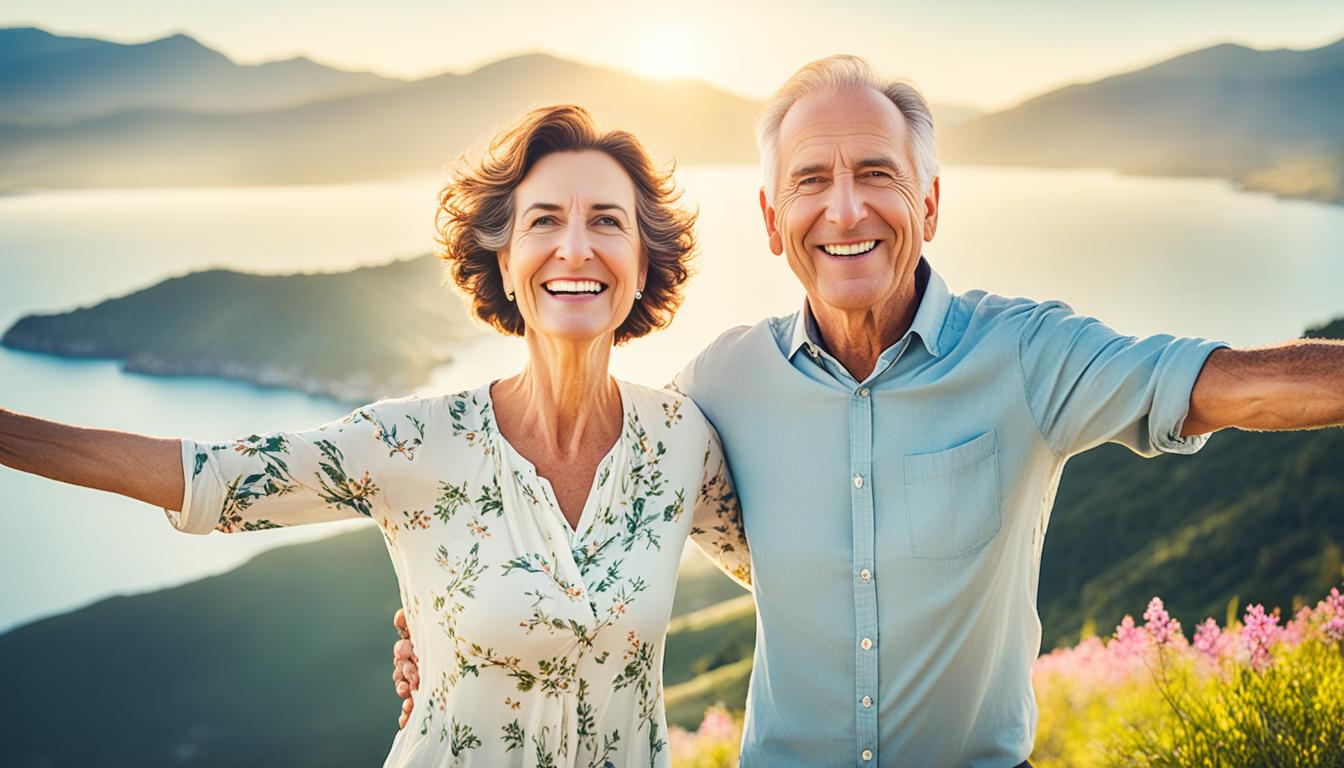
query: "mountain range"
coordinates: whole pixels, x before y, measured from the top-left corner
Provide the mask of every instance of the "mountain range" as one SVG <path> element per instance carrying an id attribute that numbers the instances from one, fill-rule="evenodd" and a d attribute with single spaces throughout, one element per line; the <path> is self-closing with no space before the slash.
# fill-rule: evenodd
<path id="1" fill-rule="evenodd" d="M 0 103 L 5 121 L 38 125 L 71 122 L 129 110 L 191 110 L 207 112 L 248 111 L 282 108 L 327 99 L 391 89 L 406 83 L 372 74 L 345 72 L 300 57 L 257 65 L 240 65 L 182 33 L 145 43 L 129 45 L 92 38 L 58 36 L 36 28 L 0 28 Z"/>
<path id="2" fill-rule="evenodd" d="M 690 164 L 755 162 L 751 125 L 761 103 L 699 82 L 654 80 L 537 53 L 505 59 L 465 74 L 446 73 L 409 82 L 343 71 L 302 59 L 241 66 L 183 34 L 135 45 L 57 36 L 28 27 L 0 31 L 0 189 L 331 183 L 433 174 L 533 106 L 564 101 L 585 104 L 604 122 L 636 131 L 658 157 Z M 1244 188 L 1325 201 L 1344 202 L 1344 45 L 1344 40 L 1313 50 L 1257 50 L 1229 43 L 1191 52 L 1135 71 L 1059 88 L 993 114 L 935 104 L 941 159 L 946 163 L 1112 168 L 1136 174 L 1213 176 L 1231 179 Z"/>
<path id="3" fill-rule="evenodd" d="M 1257 50 L 1229 43 L 1202 49 L 1136 71 L 1051 91 L 1009 109 L 951 128 L 941 140 L 944 156 L 955 162 L 1061 167 L 1108 167 L 1135 174 L 1217 176 L 1236 180 L 1245 187 L 1337 202 L 1344 201 L 1344 39 L 1313 50 Z"/>

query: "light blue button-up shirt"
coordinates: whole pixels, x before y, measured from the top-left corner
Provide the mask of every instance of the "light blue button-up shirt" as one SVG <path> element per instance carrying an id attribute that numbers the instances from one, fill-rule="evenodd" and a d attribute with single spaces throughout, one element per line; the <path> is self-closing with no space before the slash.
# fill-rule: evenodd
<path id="1" fill-rule="evenodd" d="M 1207 437 L 1180 438 L 1191 389 L 1215 341 L 1165 336 L 1128 338 L 1060 303 L 1005 298 L 977 291 L 954 296 L 925 260 L 920 263 L 922 298 L 908 333 L 881 354 L 873 371 L 858 380 L 825 351 L 808 310 L 727 331 L 679 374 L 675 386 L 691 395 L 719 432 L 740 497 L 751 554 L 758 622 L 741 764 L 745 768 L 797 766 L 1016 766 L 1028 757 L 1034 742 L 1037 712 L 1029 675 L 1042 638 L 1035 603 L 1042 543 L 1060 474 L 1068 457 L 1107 441 L 1121 442 L 1142 455 L 1195 452 Z"/>

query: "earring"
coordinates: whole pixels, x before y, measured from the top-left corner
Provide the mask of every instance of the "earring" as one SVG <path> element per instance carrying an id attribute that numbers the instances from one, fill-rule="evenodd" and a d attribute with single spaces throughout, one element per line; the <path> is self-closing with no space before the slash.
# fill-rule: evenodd
<path id="1" fill-rule="evenodd" d="M 509 302 L 513 302 L 515 299 L 515 295 L 513 292 L 506 289 L 505 294 L 506 298 Z"/>
<path id="2" fill-rule="evenodd" d="M 642 293 L 640 289 L 636 289 L 634 293 L 634 299 L 639 301 L 642 297 Z"/>

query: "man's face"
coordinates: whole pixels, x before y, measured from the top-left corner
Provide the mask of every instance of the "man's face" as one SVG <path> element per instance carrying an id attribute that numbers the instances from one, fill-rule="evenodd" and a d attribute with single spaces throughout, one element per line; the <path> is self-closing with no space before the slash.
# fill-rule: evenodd
<path id="1" fill-rule="evenodd" d="M 818 92 L 798 100 L 786 114 L 779 133 L 777 187 L 773 206 L 761 191 L 761 203 L 773 253 L 784 254 L 817 310 L 819 303 L 837 311 L 899 311 L 900 304 L 913 299 L 913 276 L 924 241 L 931 240 L 937 224 L 938 186 L 936 179 L 927 194 L 921 194 L 908 127 L 898 108 L 880 92 L 866 89 Z"/>

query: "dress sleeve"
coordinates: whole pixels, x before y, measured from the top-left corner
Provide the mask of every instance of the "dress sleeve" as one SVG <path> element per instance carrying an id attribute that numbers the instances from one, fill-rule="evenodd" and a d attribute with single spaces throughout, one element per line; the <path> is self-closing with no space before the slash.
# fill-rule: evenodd
<path id="1" fill-rule="evenodd" d="M 180 513 L 164 508 L 169 521 L 183 533 L 206 534 L 213 530 L 229 533 L 383 515 L 386 508 L 383 482 L 391 477 L 396 460 L 410 461 L 424 439 L 424 422 L 413 413 L 389 407 L 404 401 L 380 400 L 308 431 L 253 434 L 223 442 L 180 441 L 185 492 Z"/>
<path id="2" fill-rule="evenodd" d="M 1144 457 L 1163 453 L 1193 453 L 1203 447 L 1208 435 L 1180 436 L 1188 412 L 1190 394 L 1209 354 L 1226 343 L 1161 335 L 1142 338 L 1121 335 L 1096 319 L 1075 314 L 1068 305 L 1054 301 L 1035 306 L 1027 315 L 1019 346 L 1019 359 L 1028 406 L 1045 440 L 1056 455 L 1067 457 L 1108 441 L 1119 442 Z"/>
<path id="3" fill-rule="evenodd" d="M 702 552 L 722 571 L 745 588 L 751 590 L 751 572 L 750 555 L 739 503 L 716 430 L 706 422 L 708 438 L 703 467 L 701 485 L 695 501 L 690 537 Z"/>

